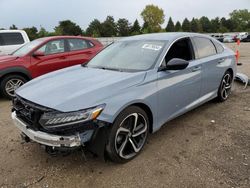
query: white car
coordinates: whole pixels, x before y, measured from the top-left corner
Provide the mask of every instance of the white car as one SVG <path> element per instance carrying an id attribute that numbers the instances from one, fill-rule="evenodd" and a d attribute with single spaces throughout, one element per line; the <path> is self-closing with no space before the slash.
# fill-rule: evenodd
<path id="1" fill-rule="evenodd" d="M 225 36 L 223 40 L 224 43 L 230 43 L 235 42 L 234 37 L 235 36 Z"/>
<path id="2" fill-rule="evenodd" d="M 19 48 L 23 45 L 29 42 L 30 42 L 29 38 L 25 31 L 21 30 L 0 30 L 0 55 L 5 55 L 10 54 Z"/>

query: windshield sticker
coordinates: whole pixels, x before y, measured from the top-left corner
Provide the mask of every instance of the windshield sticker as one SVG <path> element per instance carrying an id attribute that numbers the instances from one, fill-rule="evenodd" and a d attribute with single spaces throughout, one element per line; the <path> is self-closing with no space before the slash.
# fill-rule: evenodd
<path id="1" fill-rule="evenodd" d="M 159 51 L 162 47 L 163 46 L 152 44 L 145 44 L 141 47 L 144 49 L 148 49 L 156 51 Z"/>

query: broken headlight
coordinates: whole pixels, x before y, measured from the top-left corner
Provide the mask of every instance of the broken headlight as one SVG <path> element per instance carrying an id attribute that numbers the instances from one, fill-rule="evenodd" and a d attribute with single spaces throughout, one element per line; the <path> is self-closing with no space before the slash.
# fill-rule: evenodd
<path id="1" fill-rule="evenodd" d="M 70 125 L 84 122 L 95 119 L 99 116 L 103 109 L 104 109 L 105 105 L 101 105 L 96 107 L 78 111 L 70 112 L 48 112 L 43 114 L 40 119 L 39 122 L 42 126 L 49 127 L 58 127 Z"/>

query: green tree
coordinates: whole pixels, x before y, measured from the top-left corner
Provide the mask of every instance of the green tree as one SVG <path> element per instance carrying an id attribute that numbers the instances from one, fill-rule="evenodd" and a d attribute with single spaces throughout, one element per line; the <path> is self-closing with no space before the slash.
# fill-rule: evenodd
<path id="1" fill-rule="evenodd" d="M 113 17 L 111 16 L 107 16 L 106 20 L 102 23 L 102 27 L 101 36 L 104 37 L 111 37 L 116 36 L 117 32 L 117 30 L 115 22 Z"/>
<path id="2" fill-rule="evenodd" d="M 129 36 L 130 32 L 130 28 L 131 28 L 130 24 L 128 20 L 124 18 L 120 18 L 117 22 L 117 28 L 118 36 Z"/>
<path id="3" fill-rule="evenodd" d="M 178 20 L 175 25 L 175 31 L 178 32 L 182 31 L 182 27 L 180 22 Z"/>
<path id="4" fill-rule="evenodd" d="M 190 23 L 188 19 L 186 18 L 185 18 L 182 24 L 182 30 L 185 32 L 190 32 L 191 28 L 190 27 Z"/>
<path id="5" fill-rule="evenodd" d="M 161 24 L 165 23 L 164 22 L 164 17 L 165 17 L 163 9 L 159 8 L 158 6 L 152 5 L 147 5 L 141 13 L 141 15 L 144 21 L 144 23 L 147 23 L 147 28 L 148 32 L 157 32 L 161 31 Z"/>
<path id="6" fill-rule="evenodd" d="M 17 25 L 12 24 L 12 27 L 11 25 L 9 29 L 11 30 L 15 30 L 19 29 L 15 26 Z"/>
<path id="7" fill-rule="evenodd" d="M 175 26 L 173 22 L 171 17 L 170 17 L 167 25 L 165 30 L 168 32 L 174 32 L 175 30 Z"/>
<path id="8" fill-rule="evenodd" d="M 190 23 L 190 31 L 195 32 L 200 32 L 199 23 L 197 19 L 193 18 Z"/>
<path id="9" fill-rule="evenodd" d="M 211 19 L 211 26 L 210 31 L 214 33 L 219 32 L 220 25 L 220 21 L 219 17 L 215 17 L 217 18 Z"/>
<path id="10" fill-rule="evenodd" d="M 102 26 L 101 22 L 97 19 L 94 19 L 89 25 L 87 29 L 86 30 L 86 35 L 89 36 L 96 37 L 100 37 L 101 35 Z"/>
<path id="11" fill-rule="evenodd" d="M 201 25 L 202 29 L 202 31 L 206 33 L 210 33 L 211 31 L 211 25 L 210 21 L 207 17 L 203 16 L 204 17 L 201 17 L 199 21 Z"/>
<path id="12" fill-rule="evenodd" d="M 82 35 L 82 31 L 80 27 L 80 26 L 73 22 L 69 20 L 63 20 L 65 21 L 60 21 L 58 26 L 55 27 L 55 34 L 58 35 L 72 35 L 76 36 L 78 35 Z"/>
<path id="13" fill-rule="evenodd" d="M 141 28 L 139 23 L 137 19 L 136 19 L 134 23 L 133 22 L 133 26 L 132 26 L 130 31 L 131 35 L 137 35 L 141 33 Z"/>
<path id="14" fill-rule="evenodd" d="M 237 27 L 236 30 L 239 31 L 245 31 L 249 29 L 250 29 L 249 27 L 250 23 L 250 13 L 248 9 L 245 9 L 241 10 L 235 10 L 231 13 L 229 14 L 230 16 L 230 20 L 233 20 L 231 21 L 237 23 Z"/>
<path id="15" fill-rule="evenodd" d="M 34 27 L 28 28 L 23 28 L 23 29 L 27 34 L 30 40 L 33 40 L 38 38 L 38 32 L 37 28 L 33 26 Z"/>
<path id="16" fill-rule="evenodd" d="M 39 38 L 44 37 L 50 36 L 50 33 L 47 31 L 46 30 L 44 27 L 41 27 L 38 33 L 38 36 Z"/>

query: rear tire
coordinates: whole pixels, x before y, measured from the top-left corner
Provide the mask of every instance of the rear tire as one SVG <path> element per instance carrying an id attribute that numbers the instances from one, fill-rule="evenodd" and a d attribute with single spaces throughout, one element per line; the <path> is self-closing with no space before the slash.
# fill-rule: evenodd
<path id="1" fill-rule="evenodd" d="M 17 75 L 9 75 L 5 77 L 4 77 L 1 82 L 0 84 L 0 88 L 1 92 L 5 98 L 10 99 L 12 99 L 13 98 L 15 94 L 15 90 L 21 86 L 25 83 L 27 82 L 27 78 L 26 80 L 23 76 Z"/>
<path id="2" fill-rule="evenodd" d="M 218 90 L 217 98 L 219 102 L 223 102 L 226 101 L 231 93 L 231 90 L 233 81 L 233 77 L 230 71 L 226 71 L 221 81 L 221 83 Z"/>
<path id="3" fill-rule="evenodd" d="M 128 162 L 134 158 L 140 153 L 144 146 L 146 142 L 148 136 L 149 128 L 149 121 L 146 113 L 140 108 L 136 106 L 131 106 L 126 109 L 119 114 L 114 123 L 111 129 L 107 146 L 106 147 L 106 151 L 109 157 L 113 162 L 122 163 Z"/>

